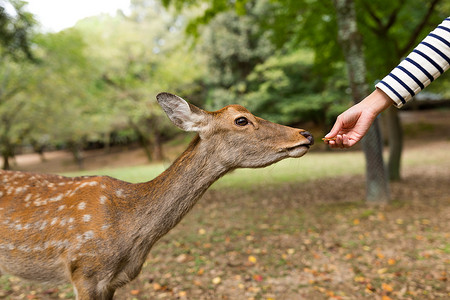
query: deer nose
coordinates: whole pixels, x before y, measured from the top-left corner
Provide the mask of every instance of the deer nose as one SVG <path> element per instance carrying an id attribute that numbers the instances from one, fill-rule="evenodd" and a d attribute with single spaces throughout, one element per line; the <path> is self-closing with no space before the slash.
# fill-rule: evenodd
<path id="1" fill-rule="evenodd" d="M 313 145 L 314 143 L 314 139 L 310 132 L 306 131 L 301 131 L 300 134 L 307 139 L 310 143 L 310 145 Z"/>

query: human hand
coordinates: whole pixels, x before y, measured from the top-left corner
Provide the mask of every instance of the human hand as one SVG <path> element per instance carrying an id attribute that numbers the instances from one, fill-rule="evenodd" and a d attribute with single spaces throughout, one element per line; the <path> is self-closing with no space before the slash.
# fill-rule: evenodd
<path id="1" fill-rule="evenodd" d="M 391 99 L 381 90 L 377 89 L 360 102 L 351 107 L 341 114 L 338 117 L 332 129 L 325 137 L 324 142 L 328 144 L 331 148 L 348 148 L 353 146 L 362 139 L 379 113 L 383 111 L 393 103 Z"/>

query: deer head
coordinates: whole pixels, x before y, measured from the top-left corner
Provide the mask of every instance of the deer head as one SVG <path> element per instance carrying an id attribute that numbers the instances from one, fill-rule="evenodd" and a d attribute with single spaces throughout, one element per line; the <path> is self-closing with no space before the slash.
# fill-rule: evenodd
<path id="1" fill-rule="evenodd" d="M 214 159 L 228 168 L 253 168 L 264 167 L 288 157 L 302 157 L 313 143 L 313 137 L 309 132 L 273 123 L 254 116 L 245 108 L 239 105 L 230 105 L 214 112 L 205 111 L 187 102 L 178 96 L 167 93 L 161 93 L 156 97 L 159 103 L 172 122 L 182 130 L 198 132 L 201 140 Z"/>

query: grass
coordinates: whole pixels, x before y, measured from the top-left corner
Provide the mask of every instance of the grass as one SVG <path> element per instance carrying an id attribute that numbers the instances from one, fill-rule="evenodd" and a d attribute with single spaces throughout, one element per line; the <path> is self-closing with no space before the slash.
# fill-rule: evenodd
<path id="1" fill-rule="evenodd" d="M 361 152 L 344 152 L 340 153 L 332 152 L 329 153 L 310 153 L 300 159 L 287 159 L 268 167 L 260 169 L 239 169 L 226 175 L 213 185 L 213 189 L 234 188 L 245 188 L 254 185 L 276 184 L 311 180 L 322 178 L 333 177 L 344 175 L 364 174 L 364 158 Z M 154 178 L 164 171 L 168 164 L 158 163 L 142 166 L 126 167 L 122 168 L 75 172 L 71 173 L 64 173 L 65 176 L 100 175 L 106 175 L 130 182 L 144 182 Z"/>

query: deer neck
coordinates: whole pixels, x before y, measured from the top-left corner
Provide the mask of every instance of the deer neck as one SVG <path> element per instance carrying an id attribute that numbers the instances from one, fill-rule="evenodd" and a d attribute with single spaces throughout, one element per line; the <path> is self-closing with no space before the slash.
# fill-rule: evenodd
<path id="1" fill-rule="evenodd" d="M 195 204 L 197 201 L 213 183 L 230 170 L 230 169 L 216 162 L 212 157 L 210 150 L 214 151 L 201 142 L 198 135 L 181 156 L 177 158 L 173 164 L 165 171 L 155 179 L 149 182 L 141 184 L 141 188 L 146 190 L 147 195 L 141 203 L 141 209 L 139 213 L 144 219 L 141 218 L 141 233 L 146 239 L 150 246 L 177 224 Z"/>

